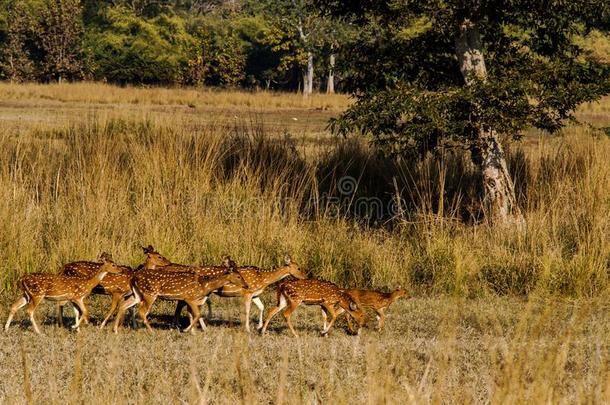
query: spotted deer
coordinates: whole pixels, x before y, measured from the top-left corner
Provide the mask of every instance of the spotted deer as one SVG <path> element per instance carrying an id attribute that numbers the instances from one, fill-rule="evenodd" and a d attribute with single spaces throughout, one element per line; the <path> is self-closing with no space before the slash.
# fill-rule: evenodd
<path id="1" fill-rule="evenodd" d="M 94 289 L 107 274 L 117 274 L 121 272 L 120 268 L 106 254 L 102 254 L 102 265 L 89 277 L 71 276 L 59 274 L 35 273 L 22 276 L 21 283 L 23 293 L 11 307 L 9 316 L 5 325 L 6 331 L 9 327 L 16 311 L 27 305 L 26 309 L 36 333 L 41 334 L 34 316 L 34 311 L 43 299 L 55 301 L 71 301 L 74 305 L 77 321 L 73 328 L 78 329 L 81 323 L 88 323 L 88 311 L 83 300 L 88 297 Z"/>
<path id="2" fill-rule="evenodd" d="M 131 267 L 124 265 L 117 265 L 122 272 L 115 274 L 109 274 L 100 281 L 99 285 L 93 289 L 92 294 L 110 295 L 112 298 L 111 306 L 104 319 L 100 327 L 103 328 L 107 321 L 115 312 L 120 301 L 125 297 L 131 293 L 130 284 L 130 280 L 134 271 Z M 62 269 L 61 274 L 68 276 L 72 276 L 86 278 L 91 278 L 103 264 L 100 262 L 78 261 L 65 264 Z M 61 327 L 63 324 L 63 303 L 58 303 L 58 320 Z"/>
<path id="3" fill-rule="evenodd" d="M 271 319 L 281 310 L 293 335 L 299 337 L 292 326 L 291 319 L 292 313 L 297 309 L 300 304 L 321 306 L 325 312 L 331 316 L 330 323 L 323 328 L 322 334 L 326 335 L 334 323 L 337 316 L 336 308 L 338 307 L 342 309 L 355 319 L 359 326 L 362 326 L 364 322 L 364 314 L 362 310 L 353 299 L 339 287 L 333 283 L 315 279 L 308 279 L 304 280 L 296 280 L 283 283 L 279 286 L 277 294 L 277 306 L 270 311 L 265 321 L 262 331 L 264 335 Z"/>
<path id="4" fill-rule="evenodd" d="M 236 269 L 248 284 L 248 289 L 231 283 L 227 285 L 215 292 L 216 295 L 223 297 L 243 297 L 245 309 L 245 328 L 248 333 L 250 330 L 250 314 L 251 304 L 253 303 L 259 308 L 259 316 L 257 328 L 260 330 L 263 326 L 263 319 L 264 305 L 259 297 L 267 287 L 291 275 L 298 279 L 305 279 L 306 276 L 297 263 L 292 261 L 291 257 L 286 255 L 283 266 L 272 270 L 263 270 L 254 266 L 241 266 Z"/>
<path id="5" fill-rule="evenodd" d="M 143 248 L 144 252 L 147 256 L 145 263 L 141 267 L 144 269 L 161 269 L 167 272 L 192 272 L 204 277 L 214 277 L 226 273 L 228 269 L 235 269 L 237 264 L 228 256 L 223 256 L 223 261 L 221 265 L 196 266 L 173 263 L 155 251 L 151 244 L 147 248 Z M 184 301 L 178 301 L 173 321 L 174 325 L 178 326 L 180 313 L 186 304 Z M 205 298 L 208 306 L 208 319 L 211 318 L 211 302 Z"/>
<path id="6" fill-rule="evenodd" d="M 138 266 L 136 270 L 126 265 L 119 265 L 121 272 L 117 274 L 109 274 L 100 281 L 100 284 L 93 289 L 92 294 L 110 295 L 112 299 L 110 308 L 99 328 L 104 327 L 110 318 L 117 310 L 120 302 L 131 293 L 130 281 L 136 271 L 143 269 L 152 269 L 161 267 L 170 264 L 170 261 L 161 255 L 150 245 L 141 248 L 147 256 L 145 262 Z M 82 261 L 67 263 L 62 269 L 61 273 L 68 276 L 87 277 L 91 277 L 102 264 L 98 262 Z M 63 325 L 63 303 L 58 303 L 58 319 L 60 326 Z M 135 312 L 132 312 L 130 317 L 135 328 Z"/>
<path id="7" fill-rule="evenodd" d="M 223 261 L 221 265 L 197 266 L 189 266 L 188 270 L 193 272 L 198 275 L 209 278 L 218 276 L 226 273 L 228 269 L 235 271 L 237 268 L 236 263 L 228 256 L 224 256 Z M 179 318 L 183 308 L 187 305 L 185 301 L 178 301 L 174 315 L 173 322 L 175 326 L 179 326 Z M 206 297 L 203 302 L 207 304 L 208 310 L 207 317 L 209 321 L 212 316 L 212 312 L 211 301 Z M 162 267 L 166 271 L 183 271 L 180 266 L 173 270 L 172 266 Z"/>
<path id="8" fill-rule="evenodd" d="M 377 330 L 381 331 L 385 322 L 385 315 L 384 311 L 399 298 L 406 296 L 407 292 L 399 286 L 398 286 L 397 290 L 389 293 L 371 290 L 353 289 L 344 289 L 345 292 L 364 309 L 368 308 L 374 310 L 376 313 L 376 318 L 378 322 Z M 326 327 L 327 315 L 323 310 L 324 327 Z M 345 311 L 341 308 L 337 308 L 337 317 Z M 348 322 L 350 329 L 352 329 L 351 320 L 348 316 Z"/>
<path id="9" fill-rule="evenodd" d="M 147 318 L 150 309 L 157 298 L 172 300 L 184 301 L 188 306 L 193 319 L 184 331 L 194 332 L 194 328 L 198 321 L 205 330 L 205 322 L 201 319 L 199 307 L 205 302 L 209 294 L 227 284 L 231 283 L 247 289 L 247 284 L 239 272 L 226 268 L 223 274 L 212 277 L 205 277 L 193 272 L 180 272 L 166 271 L 162 269 L 146 270 L 139 272 L 132 278 L 131 285 L 133 296 L 126 300 L 119 308 L 119 312 L 115 320 L 113 331 L 116 333 L 126 310 L 134 305 L 141 304 L 138 310 L 139 315 L 148 329 L 152 330 Z"/>

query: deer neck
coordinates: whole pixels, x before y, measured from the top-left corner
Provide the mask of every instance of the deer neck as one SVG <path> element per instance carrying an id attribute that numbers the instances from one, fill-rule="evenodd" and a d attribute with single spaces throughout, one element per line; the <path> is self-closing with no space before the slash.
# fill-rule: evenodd
<path id="1" fill-rule="evenodd" d="M 266 277 L 264 283 L 265 283 L 265 287 L 278 281 L 281 280 L 289 275 L 290 273 L 289 267 L 284 266 L 278 269 L 266 272 L 265 271 Z"/>
<path id="2" fill-rule="evenodd" d="M 219 276 L 221 277 L 217 277 L 211 281 L 208 285 L 211 290 L 215 290 L 220 288 L 227 284 L 227 277 L 225 276 Z"/>
<path id="3" fill-rule="evenodd" d="M 102 270 L 98 272 L 95 275 L 87 281 L 87 287 L 91 287 L 87 289 L 91 290 L 97 286 L 106 275 L 109 272 L 106 270 Z"/>

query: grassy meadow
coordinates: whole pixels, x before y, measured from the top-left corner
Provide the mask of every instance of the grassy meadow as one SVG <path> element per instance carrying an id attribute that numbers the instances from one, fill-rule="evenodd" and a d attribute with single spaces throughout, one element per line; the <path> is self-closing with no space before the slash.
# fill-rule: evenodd
<path id="1" fill-rule="evenodd" d="M 159 329 L 152 333 L 125 329 L 117 335 L 88 326 L 79 333 L 53 326 L 54 305 L 42 304 L 36 316 L 44 323 L 42 336 L 35 336 L 22 311 L 9 331 L 0 333 L 0 403 L 128 402 L 243 403 L 373 403 L 506 402 L 609 403 L 610 395 L 610 137 L 593 127 L 610 126 L 610 100 L 584 107 L 577 113 L 582 122 L 552 136 L 532 131 L 508 147 L 509 163 L 526 223 L 522 229 L 489 227 L 478 208 L 477 175 L 465 153 L 449 150 L 423 161 L 383 159 L 361 139 L 338 139 L 329 134 L 325 124 L 350 104 L 349 97 L 316 95 L 306 100 L 295 94 L 156 88 L 121 88 L 103 84 L 83 83 L 54 85 L 0 85 L 0 318 L 5 319 L 23 273 L 57 270 L 67 261 L 96 258 L 102 250 L 110 252 L 117 262 L 135 266 L 143 260 L 140 246 L 150 243 L 171 260 L 182 263 L 218 263 L 223 254 L 230 254 L 237 262 L 269 268 L 278 265 L 287 251 L 310 275 L 346 285 L 388 290 L 402 284 L 410 295 L 390 308 L 386 329 L 378 334 L 371 323 L 358 337 L 348 335 L 343 321 L 326 338 L 320 337 L 321 315 L 316 308 L 299 308 L 294 318 L 302 337 L 291 339 L 281 316 L 275 317 L 267 337 L 241 332 L 241 306 L 238 300 L 214 298 L 215 313 L 211 328 L 192 336 L 164 328 L 173 309 L 166 303 L 156 304 L 152 316 Z M 90 298 L 95 323 L 110 303 L 106 296 Z M 262 296 L 267 308 L 275 304 L 274 287 Z"/>

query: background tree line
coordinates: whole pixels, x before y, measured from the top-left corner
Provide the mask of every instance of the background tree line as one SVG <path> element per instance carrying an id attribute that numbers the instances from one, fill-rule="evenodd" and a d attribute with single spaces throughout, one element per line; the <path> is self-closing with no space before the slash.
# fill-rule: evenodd
<path id="1" fill-rule="evenodd" d="M 324 17 L 305 0 L 258 1 L 246 0 L 32 0 L 0 0 L 0 79 L 18 82 L 26 81 L 99 80 L 122 84 L 199 85 L 295 90 L 300 89 L 310 93 L 314 89 L 334 91 L 332 64 L 339 56 L 341 39 L 349 35 L 349 24 Z"/>

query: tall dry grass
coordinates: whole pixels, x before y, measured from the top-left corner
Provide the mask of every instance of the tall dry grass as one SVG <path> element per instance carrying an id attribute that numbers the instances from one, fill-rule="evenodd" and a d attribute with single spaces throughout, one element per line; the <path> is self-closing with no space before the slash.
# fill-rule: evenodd
<path id="1" fill-rule="evenodd" d="M 240 262 L 270 267 L 286 252 L 291 252 L 312 274 L 345 284 L 381 287 L 400 283 L 422 293 L 448 293 L 474 297 L 489 293 L 525 294 L 536 290 L 570 296 L 596 296 L 608 290 L 610 254 L 610 168 L 607 157 L 610 152 L 610 140 L 585 128 L 570 128 L 561 140 L 511 152 L 510 165 L 516 177 L 519 202 L 524 209 L 527 225 L 524 231 L 494 229 L 481 222 L 476 172 L 465 155 L 450 152 L 418 162 L 389 162 L 359 140 L 338 141 L 305 156 L 295 140 L 265 137 L 264 128 L 245 125 L 186 128 L 173 121 L 98 119 L 57 129 L 35 130 L 26 136 L 0 132 L 0 208 L 1 286 L 11 292 L 19 276 L 30 271 L 54 271 L 65 261 L 95 256 L 102 250 L 112 251 L 119 261 L 136 265 L 141 259 L 138 245 L 150 243 L 177 262 L 216 262 L 227 252 Z M 344 190 L 348 179 L 354 190 Z"/>

